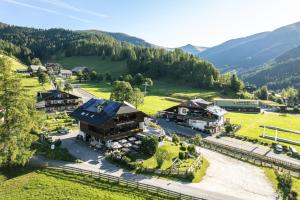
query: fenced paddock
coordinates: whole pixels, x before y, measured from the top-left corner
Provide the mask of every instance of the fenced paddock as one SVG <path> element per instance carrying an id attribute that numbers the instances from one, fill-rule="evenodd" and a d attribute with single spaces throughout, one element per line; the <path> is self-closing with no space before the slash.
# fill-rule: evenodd
<path id="1" fill-rule="evenodd" d="M 126 180 L 120 177 L 118 177 L 98 172 L 87 170 L 71 167 L 67 166 L 51 167 L 50 166 L 45 168 L 50 169 L 52 169 L 59 170 L 76 174 L 88 176 L 99 179 L 99 181 L 102 181 L 111 185 L 118 185 L 128 187 L 139 190 L 147 192 L 161 197 L 165 197 L 167 199 L 190 200 L 206 200 L 206 199 L 189 195 L 162 188 L 148 184 L 137 182 L 139 181 L 130 180 Z"/>

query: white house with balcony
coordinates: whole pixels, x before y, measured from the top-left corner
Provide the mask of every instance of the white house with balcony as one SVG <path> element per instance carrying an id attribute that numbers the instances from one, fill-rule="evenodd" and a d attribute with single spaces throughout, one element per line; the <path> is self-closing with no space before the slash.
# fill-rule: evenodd
<path id="1" fill-rule="evenodd" d="M 178 105 L 172 107 L 160 112 L 161 116 L 180 123 L 184 123 L 192 128 L 196 129 L 212 134 L 220 132 L 225 123 L 224 116 L 227 112 L 223 109 L 218 106 L 215 106 L 214 103 L 206 101 L 202 99 L 191 100 L 185 101 Z"/>

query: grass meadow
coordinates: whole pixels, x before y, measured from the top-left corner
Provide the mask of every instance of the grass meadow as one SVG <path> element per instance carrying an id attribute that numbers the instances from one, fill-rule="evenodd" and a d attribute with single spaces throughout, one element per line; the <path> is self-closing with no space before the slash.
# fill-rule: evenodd
<path id="1" fill-rule="evenodd" d="M 114 184 L 109 184 L 98 179 L 87 176 L 74 174 L 51 169 L 33 169 L 20 168 L 16 169 L 9 169 L 11 170 L 0 169 L 0 200 L 28 200 L 51 199 L 66 199 L 81 200 L 94 199 L 105 200 L 109 199 L 114 200 L 133 200 L 156 199 L 172 199 L 165 196 L 162 197 L 155 194 L 122 185 Z"/>
<path id="2" fill-rule="evenodd" d="M 236 133 L 239 135 L 247 136 L 251 137 L 258 138 L 262 135 L 263 129 L 260 125 L 273 126 L 293 130 L 300 131 L 300 116 L 298 115 L 271 113 L 248 114 L 244 113 L 238 113 L 230 112 L 225 117 L 230 119 L 230 122 L 234 124 L 241 124 L 241 129 Z M 300 135 L 292 133 L 280 131 L 278 133 L 278 137 L 284 138 L 292 140 L 300 141 Z M 275 130 L 266 129 L 266 134 L 268 135 L 275 136 Z M 295 146 L 300 153 L 300 146 Z M 267 140 L 269 139 L 264 139 Z"/>

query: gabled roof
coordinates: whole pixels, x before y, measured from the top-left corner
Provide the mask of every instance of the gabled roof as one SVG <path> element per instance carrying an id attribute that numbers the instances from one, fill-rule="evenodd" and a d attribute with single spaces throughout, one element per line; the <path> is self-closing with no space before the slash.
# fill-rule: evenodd
<path id="1" fill-rule="evenodd" d="M 30 69 L 33 71 L 38 71 L 38 70 L 40 67 L 42 71 L 46 71 L 46 68 L 44 66 L 40 65 L 30 65 Z"/>
<path id="2" fill-rule="evenodd" d="M 218 106 L 210 106 L 206 108 L 206 110 L 214 115 L 219 116 L 219 117 L 224 116 L 227 112 L 227 111 L 223 109 Z"/>
<path id="3" fill-rule="evenodd" d="M 60 71 L 61 74 L 65 74 L 69 73 L 69 74 L 73 72 L 71 70 L 67 70 L 63 69 L 61 70 Z"/>
<path id="4" fill-rule="evenodd" d="M 74 67 L 72 70 L 72 72 L 77 72 L 82 71 L 89 68 L 85 67 L 86 66 L 77 66 L 79 67 Z"/>
<path id="5" fill-rule="evenodd" d="M 208 106 L 213 105 L 213 103 L 211 102 L 209 102 L 199 98 L 200 99 L 188 100 L 183 102 L 178 106 L 182 106 L 190 108 L 204 108 L 204 109 Z"/>
<path id="6" fill-rule="evenodd" d="M 37 100 L 38 102 L 52 98 L 53 98 L 62 99 L 58 97 L 59 94 L 63 94 L 68 95 L 68 99 L 77 99 L 81 98 L 77 96 L 66 92 L 64 92 L 58 89 L 54 89 L 56 90 L 50 90 L 46 92 L 38 92 L 37 96 Z"/>
<path id="7" fill-rule="evenodd" d="M 71 113 L 70 116 L 80 121 L 83 121 L 89 124 L 91 124 L 98 127 L 115 116 L 121 114 L 134 113 L 141 112 L 129 104 L 125 103 L 117 102 L 109 100 L 100 99 L 96 99 L 92 98 L 84 104 Z"/>

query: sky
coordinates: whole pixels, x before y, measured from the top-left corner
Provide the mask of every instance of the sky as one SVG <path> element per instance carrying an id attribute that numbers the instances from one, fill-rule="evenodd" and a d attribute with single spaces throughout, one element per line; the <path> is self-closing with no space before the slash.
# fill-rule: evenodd
<path id="1" fill-rule="evenodd" d="M 234 38 L 243 37 L 260 32 L 273 30 L 279 27 L 300 21 L 300 0 L 0 0 L 0 21 L 8 24 L 40 28 L 64 28 L 73 30 L 94 29 L 115 32 L 120 32 L 139 37 L 151 43 L 166 47 L 179 47 L 188 44 L 210 47 Z"/>

